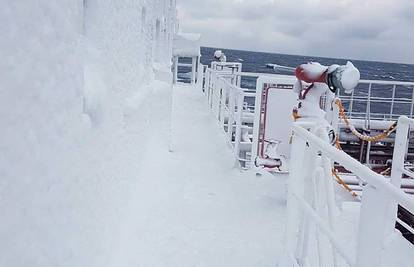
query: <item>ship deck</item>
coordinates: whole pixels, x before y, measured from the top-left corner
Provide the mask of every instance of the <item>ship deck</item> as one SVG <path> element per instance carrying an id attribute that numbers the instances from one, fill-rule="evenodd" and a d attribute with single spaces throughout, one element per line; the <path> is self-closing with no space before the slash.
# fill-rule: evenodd
<path id="1" fill-rule="evenodd" d="M 275 266 L 282 251 L 286 209 L 285 186 L 286 174 L 275 177 L 271 175 L 256 176 L 254 172 L 242 171 L 236 167 L 230 147 L 225 147 L 226 139 L 209 110 L 205 99 L 200 90 L 186 85 L 177 85 L 174 89 L 173 137 L 173 153 L 169 152 L 158 144 L 165 138 L 164 133 L 154 132 L 148 146 L 154 148 L 147 152 L 142 163 L 142 169 L 134 190 L 135 194 L 123 232 L 120 236 L 119 244 L 130 244 L 127 249 L 122 245 L 116 253 L 113 266 Z M 158 114 L 154 111 L 150 114 Z"/>
<path id="2" fill-rule="evenodd" d="M 285 243 L 286 215 L 286 185 L 288 174 L 274 174 L 264 173 L 258 176 L 254 170 L 243 170 L 236 164 L 231 145 L 208 106 L 205 96 L 197 86 L 179 84 L 174 87 L 173 99 L 172 128 L 169 124 L 167 105 L 169 101 L 165 91 L 156 92 L 148 99 L 151 104 L 146 111 L 152 116 L 146 127 L 154 129 L 146 143 L 147 150 L 141 155 L 140 170 L 137 174 L 135 183 L 131 185 L 131 190 L 134 194 L 128 203 L 124 216 L 120 217 L 121 224 L 119 234 L 114 237 L 110 266 L 227 266 L 277 266 L 283 255 Z M 357 239 L 359 211 L 359 203 L 353 202 L 351 197 L 338 186 L 337 193 L 338 209 L 336 215 L 336 235 L 345 240 L 349 251 L 354 255 Z M 412 248 L 411 244 L 396 233 L 388 242 L 383 254 L 385 266 L 409 266 L 414 259 L 406 260 Z M 168 151 L 168 131 L 172 129 L 172 152 Z M 344 262 L 340 261 L 338 266 L 347 266 Z M 136 125 L 138 133 L 143 125 Z M 317 256 L 310 253 L 310 260 Z M 135 119 L 129 117 L 130 123 Z"/>

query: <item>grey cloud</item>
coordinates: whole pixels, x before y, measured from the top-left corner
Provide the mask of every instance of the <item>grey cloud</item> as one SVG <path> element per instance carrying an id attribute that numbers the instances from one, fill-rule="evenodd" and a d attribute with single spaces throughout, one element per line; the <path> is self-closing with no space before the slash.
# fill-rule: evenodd
<path id="1" fill-rule="evenodd" d="M 355 0 L 343 0 L 339 1 L 325 0 L 292 0 L 288 1 L 276 0 L 206 0 L 202 1 L 178 0 L 178 6 L 182 29 L 186 31 L 202 32 L 205 45 L 251 50 L 257 50 L 296 54 L 301 54 L 391 61 L 414 62 L 414 55 L 408 47 L 408 43 L 414 43 L 413 29 L 414 25 L 413 13 L 414 5 L 410 0 L 367 0 L 363 1 Z"/>

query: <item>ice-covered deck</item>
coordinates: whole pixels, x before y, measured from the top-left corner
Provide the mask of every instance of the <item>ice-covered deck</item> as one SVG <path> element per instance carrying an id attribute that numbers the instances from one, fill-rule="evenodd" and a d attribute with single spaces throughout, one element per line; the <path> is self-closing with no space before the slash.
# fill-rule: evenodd
<path id="1" fill-rule="evenodd" d="M 207 106 L 206 100 L 201 91 L 191 86 L 177 85 L 174 89 L 173 134 L 174 152 L 170 153 L 163 144 L 166 133 L 160 130 L 168 125 L 155 126 L 149 143 L 150 149 L 145 155 L 134 191 L 135 199 L 131 200 L 130 216 L 125 223 L 119 244 L 113 245 L 120 248 L 115 255 L 115 266 L 275 266 L 282 250 L 285 221 L 285 176 L 276 177 L 263 175 L 258 177 L 252 172 L 240 170 L 234 167 L 234 157 L 230 148 L 226 148 L 226 139 Z M 162 107 L 155 105 L 151 107 L 152 120 L 156 121 Z M 164 118 L 163 123 L 168 119 Z"/>

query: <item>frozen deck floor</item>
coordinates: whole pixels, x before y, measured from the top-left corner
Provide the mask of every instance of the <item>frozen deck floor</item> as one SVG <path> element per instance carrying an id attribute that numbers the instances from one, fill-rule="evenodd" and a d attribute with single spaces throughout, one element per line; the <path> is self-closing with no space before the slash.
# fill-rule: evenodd
<path id="1" fill-rule="evenodd" d="M 174 153 L 169 153 L 165 147 L 157 145 L 161 142 L 155 130 L 148 147 L 154 147 L 146 153 L 143 162 L 143 168 L 136 186 L 134 199 L 131 203 L 129 219 L 125 223 L 119 242 L 131 244 L 126 249 L 122 244 L 116 253 L 113 266 L 160 266 L 171 267 L 200 266 L 219 267 L 244 266 L 248 267 L 275 266 L 282 249 L 285 218 L 285 177 L 257 176 L 253 173 L 241 171 L 234 167 L 234 160 L 229 146 L 207 106 L 206 100 L 199 90 L 189 86 L 179 85 L 174 88 L 174 120 L 173 127 Z"/>

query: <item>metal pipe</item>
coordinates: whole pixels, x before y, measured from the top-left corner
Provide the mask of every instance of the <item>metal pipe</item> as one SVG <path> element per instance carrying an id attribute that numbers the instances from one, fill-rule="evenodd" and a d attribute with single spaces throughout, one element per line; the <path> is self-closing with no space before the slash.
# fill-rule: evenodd
<path id="1" fill-rule="evenodd" d="M 394 84 L 392 92 L 392 97 L 390 111 L 390 119 L 392 118 L 394 103 L 395 97 L 396 85 Z"/>

